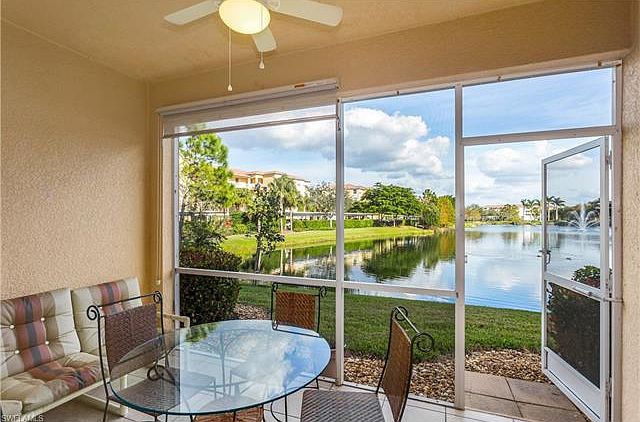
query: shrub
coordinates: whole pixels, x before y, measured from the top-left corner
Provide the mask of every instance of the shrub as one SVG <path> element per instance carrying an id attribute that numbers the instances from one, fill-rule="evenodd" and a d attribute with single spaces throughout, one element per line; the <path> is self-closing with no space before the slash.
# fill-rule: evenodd
<path id="1" fill-rule="evenodd" d="M 232 227 L 232 234 L 246 234 L 256 229 L 249 223 L 247 216 L 244 212 L 232 212 L 230 215 Z"/>
<path id="2" fill-rule="evenodd" d="M 321 220 L 294 220 L 293 228 L 294 232 L 317 230 L 335 230 L 335 225 L 333 222 L 330 226 L 329 220 Z M 374 227 L 374 221 L 370 219 L 345 219 L 344 226 L 346 228 L 359 228 Z"/>
<path id="3" fill-rule="evenodd" d="M 236 304 L 240 288 L 238 279 L 191 275 L 184 274 L 180 276 L 180 305 L 182 314 L 191 318 L 192 324 L 199 324 L 228 319 L 231 315 Z M 216 249 L 200 249 L 193 248 L 181 250 L 180 263 L 181 267 L 223 270 L 230 271 L 238 271 L 241 263 L 241 258 L 231 253 Z"/>
<path id="4" fill-rule="evenodd" d="M 375 222 L 371 219 L 345 219 L 344 226 L 346 228 L 364 228 L 373 227 Z"/>
<path id="5" fill-rule="evenodd" d="M 293 225 L 293 229 L 295 232 L 315 230 L 329 230 L 333 228 L 329 226 L 329 220 L 294 220 Z"/>
<path id="6" fill-rule="evenodd" d="M 202 248 L 212 248 L 217 249 L 221 242 L 225 240 L 225 233 L 227 229 L 224 222 L 219 220 L 209 219 L 205 217 L 195 216 L 190 220 L 184 221 L 181 236 L 181 248 L 185 249 Z"/>

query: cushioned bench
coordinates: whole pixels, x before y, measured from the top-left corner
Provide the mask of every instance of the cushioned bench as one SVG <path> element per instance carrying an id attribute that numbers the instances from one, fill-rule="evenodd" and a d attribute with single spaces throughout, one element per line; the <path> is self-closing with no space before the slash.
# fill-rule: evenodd
<path id="1" fill-rule="evenodd" d="M 129 278 L 108 283 L 71 290 L 67 288 L 0 301 L 0 407 L 3 415 L 14 420 L 27 421 L 63 403 L 88 392 L 101 385 L 101 374 L 97 346 L 97 321 L 89 321 L 85 310 L 92 304 L 98 305 L 141 295 L 137 279 Z M 189 326 L 188 318 L 169 315 L 163 315 Z M 122 305 L 103 308 L 103 312 L 110 313 L 122 310 Z M 141 305 L 140 301 L 125 302 L 126 308 Z M 119 414 L 124 414 L 125 409 L 120 408 Z"/>

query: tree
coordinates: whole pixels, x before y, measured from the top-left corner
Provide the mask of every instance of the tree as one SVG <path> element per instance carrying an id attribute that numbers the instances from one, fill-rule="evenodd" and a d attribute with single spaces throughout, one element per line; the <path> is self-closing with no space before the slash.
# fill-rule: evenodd
<path id="1" fill-rule="evenodd" d="M 547 220 L 550 221 L 551 221 L 551 213 L 553 209 L 554 207 L 555 209 L 555 202 L 557 198 L 558 197 L 552 196 L 548 196 L 546 201 L 547 203 Z M 557 215 L 557 211 L 556 209 L 556 213 Z"/>
<path id="2" fill-rule="evenodd" d="M 514 223 L 516 223 L 520 221 L 519 209 L 518 209 L 517 205 L 511 204 L 507 204 L 502 206 L 499 212 L 499 220 Z"/>
<path id="3" fill-rule="evenodd" d="M 565 206 L 566 205 L 566 201 L 559 197 L 553 197 L 553 203 L 555 210 L 555 220 L 558 221 L 559 219 L 559 210 L 560 208 Z"/>
<path id="4" fill-rule="evenodd" d="M 334 186 L 326 182 L 323 182 L 319 185 L 308 188 L 308 200 L 310 209 L 314 211 L 322 213 L 329 221 L 330 228 L 332 225 L 332 219 L 335 214 L 336 202 L 336 191 Z"/>
<path id="5" fill-rule="evenodd" d="M 422 208 L 421 212 L 421 216 L 423 224 L 427 227 L 433 227 L 439 225 L 440 213 L 440 209 L 438 205 L 438 198 L 436 194 L 431 189 L 426 189 L 423 193 L 421 199 Z"/>
<path id="6" fill-rule="evenodd" d="M 439 218 L 439 225 L 442 227 L 449 227 L 455 224 L 455 199 L 449 195 L 447 195 L 438 197 L 438 205 L 440 217 Z"/>
<path id="7" fill-rule="evenodd" d="M 528 199 L 521 199 L 521 203 L 523 207 L 523 219 L 526 215 L 528 211 L 531 214 L 532 201 Z"/>
<path id="8" fill-rule="evenodd" d="M 205 134 L 192 137 L 179 141 L 179 147 L 180 169 L 179 173 L 180 195 L 180 206 L 179 229 L 181 235 L 186 211 L 199 212 L 215 209 L 221 207 L 225 209 L 232 204 L 234 193 L 234 187 L 229 181 L 232 175 L 228 165 L 228 149 L 222 142 L 221 138 L 215 134 Z"/>
<path id="9" fill-rule="evenodd" d="M 396 225 L 396 220 L 398 216 L 413 216 L 420 215 L 422 210 L 422 205 L 421 203 L 410 188 L 394 185 L 385 185 L 381 183 L 376 183 L 373 187 L 365 192 L 362 197 L 362 201 L 366 203 L 369 211 L 379 214 L 381 218 L 385 214 L 393 216 L 393 224 Z"/>
<path id="10" fill-rule="evenodd" d="M 541 211 L 540 207 L 541 203 L 539 199 L 535 199 L 531 200 L 531 213 L 535 220 L 539 220 L 540 219 Z"/>
<path id="11" fill-rule="evenodd" d="M 247 208 L 253 200 L 253 191 L 249 189 L 245 188 L 235 188 L 232 203 L 233 207 L 238 211 Z"/>
<path id="12" fill-rule="evenodd" d="M 254 199 L 247 210 L 246 217 L 252 223 L 256 231 L 252 233 L 256 241 L 256 248 L 255 271 L 260 271 L 262 259 L 263 254 L 271 252 L 275 249 L 277 243 L 284 241 L 284 237 L 278 230 L 278 224 L 282 217 L 280 205 L 280 199 L 275 191 L 267 188 L 256 185 L 253 192 Z"/>
<path id="13" fill-rule="evenodd" d="M 297 205 L 300 199 L 300 195 L 295 184 L 294 180 L 287 176 L 285 175 L 273 180 L 269 185 L 269 189 L 273 191 L 278 196 L 280 209 L 283 217 L 287 208 L 289 209 L 291 228 L 293 228 L 293 223 L 292 208 Z M 283 220 L 280 218 L 280 233 L 284 232 Z"/>
<path id="14" fill-rule="evenodd" d="M 465 208 L 465 220 L 470 221 L 480 221 L 482 218 L 482 209 L 479 205 L 475 204 L 472 204 Z"/>

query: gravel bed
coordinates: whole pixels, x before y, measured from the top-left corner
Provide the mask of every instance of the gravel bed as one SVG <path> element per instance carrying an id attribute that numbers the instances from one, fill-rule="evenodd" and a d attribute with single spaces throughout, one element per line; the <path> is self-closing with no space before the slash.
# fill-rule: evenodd
<path id="1" fill-rule="evenodd" d="M 476 372 L 496 375 L 530 381 L 545 383 L 550 383 L 547 377 L 542 373 L 540 353 L 507 349 L 495 350 L 477 351 L 466 355 L 466 370 Z"/>
<path id="2" fill-rule="evenodd" d="M 470 352 L 466 357 L 466 371 L 477 372 L 537 382 L 549 383 L 548 379 L 543 375 L 540 366 L 540 355 L 536 353 L 507 349 Z M 433 362 L 422 362 L 414 364 L 414 371 L 411 384 L 411 390 L 413 394 L 424 396 L 439 400 L 452 402 L 454 398 L 454 361 L 452 357 L 443 357 Z M 377 385 L 384 362 L 380 359 L 351 354 L 345 358 L 345 379 L 352 382 L 369 385 Z"/>
<path id="3" fill-rule="evenodd" d="M 230 319 L 266 319 L 266 320 L 270 319 L 270 315 L 269 311 L 263 308 L 251 305 L 248 305 L 237 303 L 234 308 L 233 314 Z"/>
<path id="4" fill-rule="evenodd" d="M 474 351 L 466 355 L 466 370 L 471 371 L 531 381 L 549 383 L 548 379 L 544 376 L 541 370 L 539 353 L 507 349 L 496 350 Z M 411 384 L 411 393 L 449 402 L 454 401 L 454 361 L 452 357 L 446 355 L 433 362 L 422 362 L 414 364 L 414 371 Z M 377 385 L 384 363 L 382 359 L 370 357 L 349 353 L 345 358 L 345 380 L 352 382 L 373 386 Z M 262 308 L 250 305 L 237 304 L 234 310 L 234 318 L 245 319 L 270 319 L 269 312 Z"/>
<path id="5" fill-rule="evenodd" d="M 454 398 L 454 366 L 453 359 L 449 358 L 442 358 L 435 362 L 421 362 L 413 365 L 413 376 L 411 382 L 411 393 L 440 400 L 452 402 Z M 377 385 L 384 363 L 382 359 L 353 355 L 345 357 L 345 379 L 348 381 L 373 386 Z"/>

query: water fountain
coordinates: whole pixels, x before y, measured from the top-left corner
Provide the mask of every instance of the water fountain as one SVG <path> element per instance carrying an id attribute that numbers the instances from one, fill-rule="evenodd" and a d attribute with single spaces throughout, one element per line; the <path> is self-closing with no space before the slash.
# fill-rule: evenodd
<path id="1" fill-rule="evenodd" d="M 579 213 L 576 211 L 571 211 L 569 215 L 571 219 L 568 223 L 571 226 L 575 227 L 581 231 L 585 231 L 589 228 L 598 225 L 599 223 L 597 212 L 593 211 L 586 212 L 586 208 L 584 203 L 580 203 Z"/>

